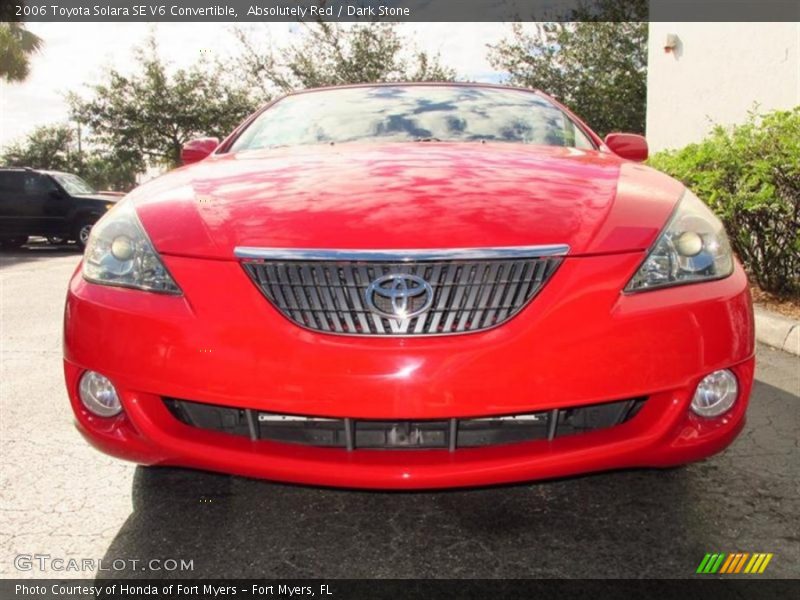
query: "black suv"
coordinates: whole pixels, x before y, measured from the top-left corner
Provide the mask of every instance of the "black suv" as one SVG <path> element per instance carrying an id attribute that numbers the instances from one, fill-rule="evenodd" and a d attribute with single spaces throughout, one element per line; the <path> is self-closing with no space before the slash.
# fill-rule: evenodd
<path id="1" fill-rule="evenodd" d="M 93 224 L 119 199 L 119 195 L 98 193 L 79 177 L 73 174 L 24 168 L 0 168 L 0 248 L 15 248 L 25 244 L 29 236 L 45 236 L 51 241 L 74 240 L 82 250 L 85 245 Z"/>

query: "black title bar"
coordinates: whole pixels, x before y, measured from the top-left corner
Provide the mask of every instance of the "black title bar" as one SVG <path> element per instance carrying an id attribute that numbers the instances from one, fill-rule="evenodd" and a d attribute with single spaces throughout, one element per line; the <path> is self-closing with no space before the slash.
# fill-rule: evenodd
<path id="1" fill-rule="evenodd" d="M 732 600 L 753 600 L 797 597 L 800 580 L 772 580 L 759 578 L 704 578 L 677 580 L 458 580 L 447 579 L 427 580 L 414 579 L 400 580 L 278 580 L 208 579 L 194 580 L 176 579 L 158 580 L 136 579 L 57 580 L 13 579 L 0 580 L 0 598 L 8 600 L 312 600 L 503 600 L 565 598 L 580 600 L 596 600 L 602 598 L 657 598 L 662 599 L 711 598 L 722 597 Z"/>
<path id="2" fill-rule="evenodd" d="M 444 22 L 549 21 L 589 21 L 594 20 L 617 21 L 727 21 L 800 22 L 800 0 L 171 0 L 3 0 L 0 4 L 0 20 L 12 21 L 81 22 L 182 22 L 189 21 L 224 22 L 351 21 Z"/>

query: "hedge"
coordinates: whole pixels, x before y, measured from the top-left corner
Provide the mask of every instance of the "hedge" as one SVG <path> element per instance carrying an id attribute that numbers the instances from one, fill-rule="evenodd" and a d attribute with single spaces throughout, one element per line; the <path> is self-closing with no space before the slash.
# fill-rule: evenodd
<path id="1" fill-rule="evenodd" d="M 779 295 L 800 298 L 800 106 L 792 110 L 771 112 L 760 116 L 752 113 L 745 124 L 730 128 L 717 126 L 705 140 L 676 151 L 661 152 L 650 158 L 650 165 L 680 180 L 708 204 L 725 224 L 734 249 L 755 283 L 764 290 Z"/>

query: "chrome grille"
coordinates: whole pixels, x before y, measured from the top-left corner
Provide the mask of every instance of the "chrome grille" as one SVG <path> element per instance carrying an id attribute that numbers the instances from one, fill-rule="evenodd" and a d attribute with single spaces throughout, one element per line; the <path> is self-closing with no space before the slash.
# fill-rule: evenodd
<path id="1" fill-rule="evenodd" d="M 350 260 L 246 260 L 243 264 L 246 271 L 269 301 L 284 315 L 299 325 L 312 330 L 337 334 L 402 336 L 468 333 L 496 327 L 518 313 L 537 293 L 560 264 L 559 255 L 508 259 L 358 261 Z M 420 278 L 429 285 L 426 298 L 420 286 L 415 288 L 417 296 L 409 296 L 400 316 L 387 316 L 393 309 L 391 298 L 370 292 L 370 284 L 386 280 L 386 275 L 415 282 Z M 421 314 L 413 315 L 421 308 Z"/>

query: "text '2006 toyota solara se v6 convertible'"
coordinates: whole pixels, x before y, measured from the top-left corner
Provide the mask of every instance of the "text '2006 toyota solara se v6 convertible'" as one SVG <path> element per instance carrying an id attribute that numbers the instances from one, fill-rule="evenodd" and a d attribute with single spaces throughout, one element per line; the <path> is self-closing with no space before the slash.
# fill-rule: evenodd
<path id="1" fill-rule="evenodd" d="M 560 104 L 538 92 L 493 86 L 442 84 L 392 84 L 332 88 L 291 94 L 256 113 L 223 142 L 205 137 L 184 147 L 185 166 L 136 189 L 94 226 L 82 263 L 70 282 L 65 315 L 65 379 L 80 432 L 101 451 L 144 464 L 184 466 L 275 480 L 331 486 L 410 489 L 498 484 L 625 467 L 666 467 L 701 459 L 725 448 L 742 429 L 753 378 L 754 352 L 752 307 L 745 274 L 734 257 L 720 221 L 681 183 L 643 165 L 648 146 L 640 136 L 613 133 L 603 141 Z"/>

